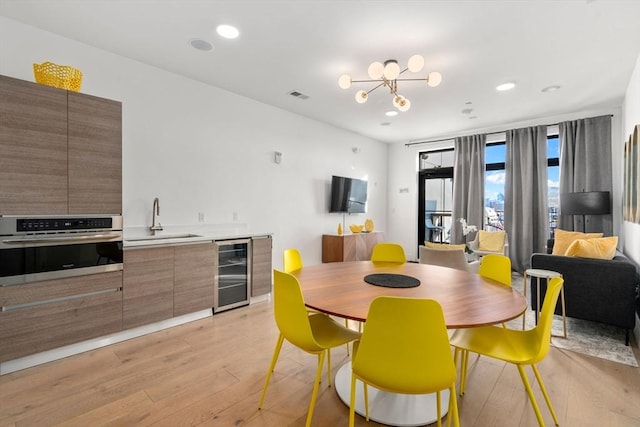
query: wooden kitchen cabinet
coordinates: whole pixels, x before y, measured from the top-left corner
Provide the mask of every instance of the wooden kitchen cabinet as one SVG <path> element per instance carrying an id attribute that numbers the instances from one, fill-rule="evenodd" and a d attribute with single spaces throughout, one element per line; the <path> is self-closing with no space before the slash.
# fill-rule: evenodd
<path id="1" fill-rule="evenodd" d="M 68 209 L 67 194 L 67 92 L 62 90 L 0 75 L 0 215 L 23 214 L 66 214 Z"/>
<path id="2" fill-rule="evenodd" d="M 123 328 L 127 329 L 167 319 L 173 317 L 174 301 L 174 247 L 155 247 L 152 248 L 128 249 L 124 251 L 123 310 Z"/>
<path id="3" fill-rule="evenodd" d="M 69 190 L 68 205 L 70 214 L 101 213 L 122 214 L 122 103 L 68 91 L 68 168 Z"/>
<path id="4" fill-rule="evenodd" d="M 214 282 L 217 269 L 217 248 L 212 242 L 193 244 L 181 246 L 175 246 L 174 259 L 174 316 L 186 314 L 205 309 L 211 309 L 214 305 Z"/>
<path id="5" fill-rule="evenodd" d="M 0 75 L 0 163 L 0 215 L 16 214 L 29 215 L 78 214 L 122 214 L 122 136 L 121 103 Z"/>
<path id="6" fill-rule="evenodd" d="M 272 284 L 272 240 L 271 236 L 265 236 L 263 237 L 257 237 L 252 239 L 252 252 L 251 297 L 263 295 L 271 292 Z"/>
<path id="7" fill-rule="evenodd" d="M 323 235 L 322 240 L 322 261 L 326 263 L 331 262 L 356 261 L 370 260 L 373 247 L 378 243 L 382 242 L 384 238 L 382 232 L 372 232 L 370 233 L 363 233 L 344 235 Z"/>
<path id="8" fill-rule="evenodd" d="M 97 274 L 0 287 L 0 344 L 0 362 L 17 358 L 117 332 L 122 329 L 122 318 L 123 296 L 122 292 L 123 276 L 122 271 Z"/>

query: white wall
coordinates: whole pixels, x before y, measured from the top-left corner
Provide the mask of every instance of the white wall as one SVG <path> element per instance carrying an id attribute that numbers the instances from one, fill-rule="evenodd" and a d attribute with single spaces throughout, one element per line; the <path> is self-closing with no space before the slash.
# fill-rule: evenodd
<path id="1" fill-rule="evenodd" d="M 639 55 L 627 89 L 623 109 L 624 123 L 622 136 L 618 142 L 618 151 L 623 154 L 625 141 L 627 141 L 635 126 L 640 124 L 640 55 Z M 640 224 L 629 222 L 623 222 L 624 252 L 626 254 L 640 264 Z M 620 168 L 620 175 L 622 176 L 622 168 Z"/>
<path id="2" fill-rule="evenodd" d="M 160 197 L 162 225 L 198 224 L 198 212 L 204 213 L 206 224 L 232 223 L 245 224 L 251 232 L 274 232 L 274 267 L 280 268 L 282 250 L 287 247 L 299 247 L 307 265 L 321 262 L 321 234 L 334 232 L 343 215 L 328 213 L 328 192 L 332 174 L 369 179 L 369 212 L 347 218 L 346 223 L 364 223 L 365 218 L 374 218 L 377 230 L 386 228 L 387 145 L 183 77 L 0 17 L 0 74 L 33 81 L 32 64 L 48 61 L 75 66 L 84 72 L 81 92 L 123 102 L 123 214 L 126 227 L 150 225 L 153 197 Z M 281 165 L 273 162 L 274 151 L 283 152 Z M 359 147 L 360 153 L 353 153 L 352 147 Z"/>

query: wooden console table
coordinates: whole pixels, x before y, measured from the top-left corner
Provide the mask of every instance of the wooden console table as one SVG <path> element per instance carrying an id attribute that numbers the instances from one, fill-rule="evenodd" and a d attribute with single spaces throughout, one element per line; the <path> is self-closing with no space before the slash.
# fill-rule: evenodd
<path id="1" fill-rule="evenodd" d="M 376 244 L 382 242 L 384 238 L 383 233 L 378 231 L 368 233 L 364 233 L 340 235 L 323 235 L 322 240 L 322 263 L 350 261 L 365 261 L 370 259 L 373 248 Z"/>

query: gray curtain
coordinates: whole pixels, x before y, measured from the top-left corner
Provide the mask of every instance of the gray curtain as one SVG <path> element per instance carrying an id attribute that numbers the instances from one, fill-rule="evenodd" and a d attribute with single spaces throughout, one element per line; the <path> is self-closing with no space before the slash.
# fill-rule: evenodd
<path id="1" fill-rule="evenodd" d="M 453 197 L 451 237 L 451 243 L 464 243 L 465 239 L 459 219 L 464 217 L 469 225 L 475 225 L 478 229 L 482 228 L 484 213 L 485 150 L 486 140 L 486 135 L 472 135 L 474 136 L 456 137 L 454 143 L 454 164 Z M 475 234 L 466 236 L 469 241 L 475 238 Z"/>
<path id="2" fill-rule="evenodd" d="M 571 121 L 559 123 L 560 136 L 560 194 L 587 191 L 612 191 L 611 129 L 611 115 L 602 116 Z M 606 215 L 586 215 L 585 231 L 604 232 L 605 237 L 613 234 L 612 214 Z M 582 216 L 561 215 L 559 219 L 559 229 L 583 231 Z"/>
<path id="3" fill-rule="evenodd" d="M 509 253 L 513 269 L 522 273 L 525 269 L 529 268 L 531 254 L 535 252 L 543 252 L 548 234 L 547 157 L 547 129 L 545 125 L 527 128 L 506 131 L 505 226 L 509 239 Z"/>

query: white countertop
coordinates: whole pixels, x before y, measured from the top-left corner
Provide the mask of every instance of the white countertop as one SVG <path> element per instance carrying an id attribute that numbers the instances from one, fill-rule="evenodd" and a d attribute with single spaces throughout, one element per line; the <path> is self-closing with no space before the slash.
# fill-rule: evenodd
<path id="1" fill-rule="evenodd" d="M 125 227 L 124 231 L 123 248 L 131 248 L 164 245 L 184 244 L 246 238 L 252 238 L 271 235 L 274 233 L 268 232 L 259 232 L 249 231 L 247 225 L 242 223 L 232 223 L 230 224 L 209 224 L 175 225 L 163 226 L 163 230 L 157 232 L 152 236 L 148 226 L 134 227 Z"/>

